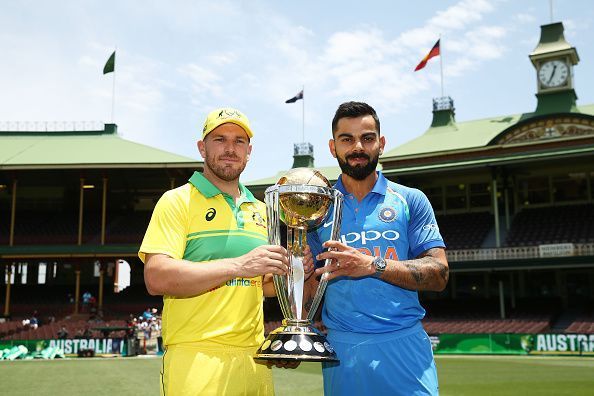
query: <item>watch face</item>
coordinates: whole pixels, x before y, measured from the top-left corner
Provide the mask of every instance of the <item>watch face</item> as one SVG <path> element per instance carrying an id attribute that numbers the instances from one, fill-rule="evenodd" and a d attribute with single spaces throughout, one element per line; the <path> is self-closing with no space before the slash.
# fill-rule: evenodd
<path id="1" fill-rule="evenodd" d="M 557 87 L 561 86 L 565 84 L 568 78 L 569 74 L 569 68 L 567 64 L 563 61 L 559 60 L 551 60 L 553 61 L 548 61 L 542 64 L 540 68 L 538 73 L 538 77 L 540 82 L 543 87 Z"/>
<path id="2" fill-rule="evenodd" d="M 373 262 L 376 270 L 376 273 L 380 273 L 384 271 L 386 267 L 387 263 L 383 257 L 377 256 L 374 260 Z"/>

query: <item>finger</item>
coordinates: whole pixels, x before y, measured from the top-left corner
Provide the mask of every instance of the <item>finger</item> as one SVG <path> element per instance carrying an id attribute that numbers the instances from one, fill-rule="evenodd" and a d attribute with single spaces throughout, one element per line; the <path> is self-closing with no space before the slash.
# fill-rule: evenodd
<path id="1" fill-rule="evenodd" d="M 267 251 L 262 257 L 262 259 L 265 263 L 266 261 L 282 263 L 282 265 L 288 266 L 289 262 L 289 260 L 288 255 L 277 252 Z"/>
<path id="2" fill-rule="evenodd" d="M 273 252 L 281 254 L 286 256 L 287 255 L 287 251 L 283 246 L 279 245 L 264 245 L 261 247 L 271 252 Z"/>
<path id="3" fill-rule="evenodd" d="M 322 261 L 328 259 L 333 259 L 335 260 L 344 257 L 343 253 L 339 251 L 328 251 L 320 253 L 316 257 L 317 261 Z"/>
<path id="4" fill-rule="evenodd" d="M 281 262 L 285 264 L 288 264 L 288 258 L 287 256 L 277 252 L 269 252 L 267 258 L 271 260 Z"/>
<path id="5" fill-rule="evenodd" d="M 288 272 L 290 267 L 288 261 L 286 262 L 278 261 L 278 260 L 273 262 L 270 264 L 280 269 L 284 273 Z"/>
<path id="6" fill-rule="evenodd" d="M 276 366 L 280 368 L 285 368 L 289 362 L 284 360 L 281 360 L 276 362 Z"/>
<path id="7" fill-rule="evenodd" d="M 314 267 L 312 263 L 305 265 L 304 266 L 304 272 L 307 273 L 311 273 L 314 269 Z"/>
<path id="8" fill-rule="evenodd" d="M 347 249 L 350 247 L 349 246 L 339 241 L 333 240 L 329 240 L 325 242 L 324 241 L 323 246 L 326 248 L 332 248 L 342 250 Z"/>
<path id="9" fill-rule="evenodd" d="M 305 264 L 312 264 L 313 262 L 314 261 L 312 256 L 305 256 L 303 260 L 302 260 L 305 266 Z"/>
<path id="10" fill-rule="evenodd" d="M 345 276 L 347 276 L 347 274 L 345 270 L 341 268 L 338 269 L 330 272 L 327 272 L 326 276 L 325 274 L 327 281 L 329 281 L 338 277 Z"/>
<path id="11" fill-rule="evenodd" d="M 324 273 L 330 273 L 335 272 L 340 269 L 340 266 L 338 262 L 334 260 L 332 260 L 329 264 L 322 267 L 316 269 L 315 272 L 318 276 Z"/>
<path id="12" fill-rule="evenodd" d="M 280 261 L 278 260 L 268 259 L 262 262 L 267 273 L 280 274 L 278 275 L 287 273 L 288 269 L 288 265 L 287 264 Z"/>
<path id="13" fill-rule="evenodd" d="M 321 267 L 316 269 L 315 272 L 316 275 L 320 275 L 326 273 L 330 273 L 332 270 L 333 269 L 329 266 L 324 266 L 326 267 Z"/>
<path id="14" fill-rule="evenodd" d="M 276 275 L 285 275 L 289 272 L 288 271 L 286 268 L 282 268 L 274 266 L 270 266 L 266 271 L 268 273 Z"/>

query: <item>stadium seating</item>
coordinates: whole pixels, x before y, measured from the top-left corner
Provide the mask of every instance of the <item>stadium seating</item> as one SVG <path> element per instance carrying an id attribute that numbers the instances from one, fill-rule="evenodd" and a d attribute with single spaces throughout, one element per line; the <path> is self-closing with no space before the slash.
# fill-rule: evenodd
<path id="1" fill-rule="evenodd" d="M 437 221 L 440 228 L 440 231 L 448 249 L 473 249 L 480 248 L 487 235 L 494 224 L 493 215 L 487 212 L 477 212 L 475 213 L 469 213 L 453 214 L 437 216 Z"/>
<path id="2" fill-rule="evenodd" d="M 111 243 L 115 244 L 124 243 L 132 243 L 140 245 L 141 242 L 151 217 L 152 212 L 146 211 L 132 211 L 128 212 L 124 212 L 114 213 L 110 215 L 111 220 L 106 228 L 106 243 Z"/>
<path id="3" fill-rule="evenodd" d="M 580 315 L 566 328 L 565 333 L 575 333 L 594 334 L 594 310 L 592 312 Z"/>
<path id="4" fill-rule="evenodd" d="M 527 246 L 539 244 L 572 242 L 577 243 L 594 242 L 594 204 L 581 204 L 522 209 L 514 218 L 504 244 L 506 246 Z M 73 212 L 63 213 L 44 212 L 42 216 L 34 212 L 17 212 L 17 221 L 15 227 L 15 245 L 77 244 L 78 226 L 78 213 Z M 443 237 L 449 249 L 475 249 L 481 247 L 494 223 L 492 214 L 488 212 L 471 212 L 436 216 Z M 106 227 L 106 243 L 119 244 L 140 244 L 151 215 L 150 211 L 120 211 L 108 213 Z M 101 217 L 100 212 L 84 213 L 82 244 L 96 244 L 100 243 Z M 4 220 L 0 224 L 0 241 L 7 242 L 9 224 Z"/>
<path id="5" fill-rule="evenodd" d="M 59 213 L 45 212 L 41 213 L 23 211 L 16 214 L 14 245 L 23 245 L 76 244 L 78 237 L 78 212 Z M 140 244 L 152 212 L 144 211 L 121 212 L 109 213 L 106 219 L 106 243 L 119 244 L 129 243 Z M 97 212 L 84 213 L 82 240 L 82 244 L 100 244 L 101 214 Z M 9 224 L 3 220 L 0 224 L 0 243 L 8 243 Z"/>
<path id="6" fill-rule="evenodd" d="M 550 331 L 552 323 L 562 310 L 562 302 L 557 299 L 518 299 L 515 309 L 508 308 L 506 319 L 501 319 L 497 299 L 485 299 L 475 298 L 470 300 L 464 299 L 445 301 L 428 301 L 422 302 L 426 309 L 426 314 L 423 324 L 428 334 L 455 333 L 537 333 Z"/>
<path id="7" fill-rule="evenodd" d="M 11 336 L 16 333 L 20 332 L 23 327 L 22 322 L 19 320 L 11 320 L 13 321 L 9 321 L 1 323 L 0 324 L 0 339 L 4 339 Z"/>
<path id="8" fill-rule="evenodd" d="M 567 243 L 581 243 L 594 242 L 594 204 L 584 204 L 582 205 L 550 206 L 546 207 L 524 209 L 515 216 L 505 242 L 505 246 L 526 246 L 544 244 Z"/>
<path id="9" fill-rule="evenodd" d="M 524 316 L 514 317 L 507 319 L 500 319 L 492 317 L 482 318 L 457 317 L 437 318 L 429 317 L 423 320 L 423 325 L 428 334 L 455 333 L 536 333 L 546 332 L 550 330 L 551 315 L 533 316 Z"/>
<path id="10" fill-rule="evenodd" d="M 94 329 L 97 327 L 126 327 L 126 322 L 122 320 L 110 321 L 90 321 L 82 319 L 65 319 L 60 321 L 42 325 L 36 329 L 23 329 L 2 338 L 12 340 L 58 339 L 58 333 L 62 327 L 66 328 L 68 334 L 67 338 L 103 338 L 105 335 L 99 330 Z M 126 332 L 122 331 L 113 332 L 108 336 L 112 338 L 124 337 Z"/>
<path id="11" fill-rule="evenodd" d="M 16 216 L 14 240 L 14 245 L 34 245 L 57 244 L 76 244 L 78 233 L 78 219 L 76 213 L 45 212 L 42 214 L 34 212 L 17 212 Z"/>

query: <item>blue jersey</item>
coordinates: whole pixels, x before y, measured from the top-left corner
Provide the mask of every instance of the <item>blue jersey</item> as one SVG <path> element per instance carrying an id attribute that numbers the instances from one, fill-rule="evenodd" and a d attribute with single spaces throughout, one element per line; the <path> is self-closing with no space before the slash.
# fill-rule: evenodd
<path id="1" fill-rule="evenodd" d="M 392 260 L 406 260 L 415 258 L 430 248 L 445 246 L 437 225 L 434 213 L 426 196 L 420 191 L 387 180 L 379 171 L 378 178 L 371 192 L 360 202 L 345 190 L 340 177 L 335 187 L 344 194 L 340 235 L 342 242 L 368 255 L 379 256 Z M 331 330 L 361 333 L 380 333 L 391 332 L 412 327 L 424 317 L 425 311 L 419 303 L 417 292 L 399 287 L 372 276 L 360 278 L 339 277 L 329 282 L 326 292 L 322 315 L 324 324 Z M 329 239 L 331 227 L 326 223 L 308 235 L 308 242 L 314 256 L 322 251 L 321 242 Z"/>

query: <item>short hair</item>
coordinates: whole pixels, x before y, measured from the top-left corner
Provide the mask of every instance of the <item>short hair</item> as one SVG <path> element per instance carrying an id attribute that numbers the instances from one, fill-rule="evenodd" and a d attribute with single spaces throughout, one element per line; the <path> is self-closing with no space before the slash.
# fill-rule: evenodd
<path id="1" fill-rule="evenodd" d="M 371 115 L 374 119 L 378 135 L 380 134 L 380 122 L 376 112 L 371 106 L 366 103 L 362 102 L 349 101 L 341 104 L 336 111 L 336 112 L 332 121 L 332 133 L 335 133 L 337 129 L 337 125 L 340 119 L 345 118 L 354 118 L 363 116 L 367 115 Z"/>

